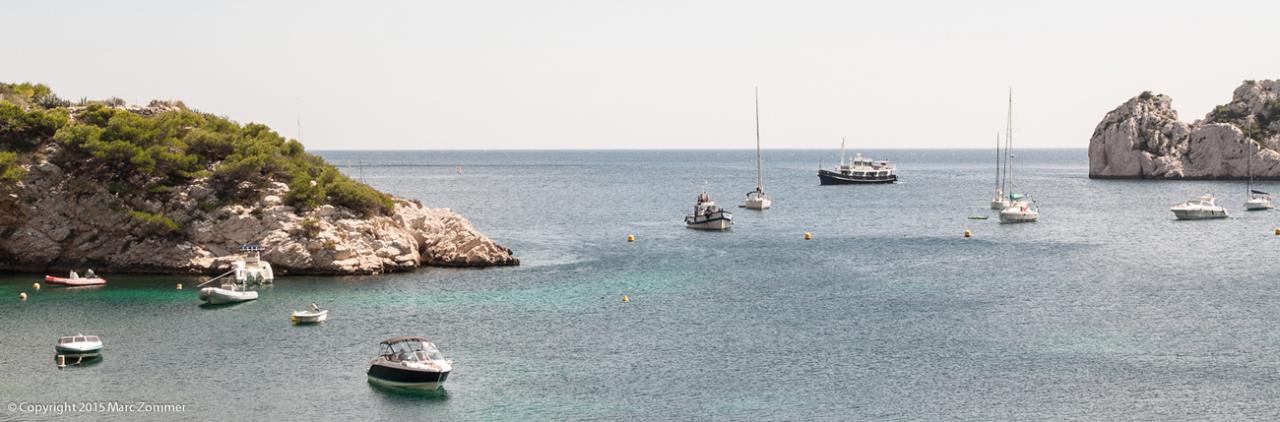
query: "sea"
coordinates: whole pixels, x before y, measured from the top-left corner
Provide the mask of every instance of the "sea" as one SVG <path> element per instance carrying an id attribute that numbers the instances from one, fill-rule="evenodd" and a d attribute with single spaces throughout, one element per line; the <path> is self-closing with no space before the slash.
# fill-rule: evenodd
<path id="1" fill-rule="evenodd" d="M 1245 182 L 1090 180 L 1084 149 L 1029 149 L 1016 152 L 1012 189 L 1035 198 L 1041 214 L 1038 223 L 1002 224 L 988 205 L 996 190 L 996 152 L 989 150 L 858 150 L 867 157 L 895 162 L 901 182 L 874 186 L 819 186 L 816 170 L 839 161 L 838 150 L 764 150 L 763 185 L 775 202 L 766 212 L 736 207 L 756 183 L 755 150 L 532 151 L 322 151 L 318 153 L 350 176 L 381 190 L 461 213 L 481 232 L 515 251 L 523 265 L 488 269 L 423 268 L 415 272 L 345 277 L 287 276 L 260 290 L 260 300 L 213 309 L 200 307 L 193 277 L 112 274 L 103 288 L 32 288 L 43 274 L 0 274 L 0 420 L 690 420 L 1248 420 L 1280 418 L 1280 236 L 1280 211 L 1244 212 Z M 400 335 L 428 336 L 455 365 L 443 390 L 424 394 L 385 389 L 367 383 L 366 372 L 381 340 Z M 702 191 L 735 215 L 735 227 L 723 233 L 689 230 L 682 221 Z M 98 334 L 106 344 L 102 358 L 58 369 L 53 348 L 59 335 Z M 1230 219 L 1176 222 L 1169 207 L 1206 193 L 1216 195 Z M 313 302 L 330 310 L 329 321 L 318 326 L 293 326 L 288 314 Z M 1254 189 L 1280 191 L 1278 182 L 1261 182 Z"/>

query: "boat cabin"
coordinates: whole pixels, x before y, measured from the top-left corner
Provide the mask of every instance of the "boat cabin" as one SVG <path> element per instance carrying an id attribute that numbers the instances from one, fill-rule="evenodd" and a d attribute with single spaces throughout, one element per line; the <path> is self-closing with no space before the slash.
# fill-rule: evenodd
<path id="1" fill-rule="evenodd" d="M 894 169 L 887 160 L 875 161 L 871 159 L 865 158 L 859 153 L 853 159 L 851 163 L 846 165 L 841 165 L 837 167 L 837 173 L 849 176 L 864 178 L 885 177 L 894 174 Z"/>
<path id="2" fill-rule="evenodd" d="M 424 362 L 446 360 L 442 354 L 435 345 L 423 337 L 406 336 L 389 339 L 380 343 L 380 356 L 391 362 Z"/>
<path id="3" fill-rule="evenodd" d="M 90 336 L 78 335 L 76 336 L 67 336 L 59 338 L 58 344 L 65 344 L 76 343 L 91 342 L 96 343 L 100 341 L 98 336 Z"/>

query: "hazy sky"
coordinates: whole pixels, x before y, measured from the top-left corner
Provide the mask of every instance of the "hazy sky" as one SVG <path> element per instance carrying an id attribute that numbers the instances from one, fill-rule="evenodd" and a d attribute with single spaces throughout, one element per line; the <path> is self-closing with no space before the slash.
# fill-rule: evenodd
<path id="1" fill-rule="evenodd" d="M 243 122 L 263 122 L 292 138 L 301 115 L 304 143 L 311 149 L 745 148 L 753 147 L 752 88 L 760 86 L 762 130 L 765 148 L 836 148 L 844 135 L 851 148 L 988 147 L 1003 126 L 1007 88 L 1014 88 L 1016 142 L 1025 147 L 1084 147 L 1101 115 L 1145 89 L 1172 95 L 1184 121 L 1202 117 L 1213 105 L 1227 102 L 1241 80 L 1280 78 L 1279 30 L 1280 2 L 1030 1 L 988 2 L 944 1 L 500 1 L 466 0 L 409 2 L 231 1 L 5 1 L 0 33 L 5 45 L 0 80 L 45 82 L 66 99 L 120 97 L 134 103 L 166 97 Z"/>

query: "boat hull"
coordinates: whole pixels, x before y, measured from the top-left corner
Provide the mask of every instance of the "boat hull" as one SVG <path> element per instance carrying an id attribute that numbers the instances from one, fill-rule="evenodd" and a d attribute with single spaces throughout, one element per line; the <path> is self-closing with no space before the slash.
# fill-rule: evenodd
<path id="1" fill-rule="evenodd" d="M 1002 211 L 1000 214 L 1000 223 L 1023 223 L 1036 222 L 1038 219 L 1038 212 L 1034 211 Z"/>
<path id="2" fill-rule="evenodd" d="M 732 216 L 726 217 L 718 217 L 714 216 L 710 218 L 703 218 L 701 215 L 696 218 L 690 216 L 686 218 L 686 225 L 688 228 L 700 230 L 727 230 L 731 228 L 733 224 Z"/>
<path id="3" fill-rule="evenodd" d="M 82 278 L 74 279 L 50 276 L 46 276 L 45 281 L 47 284 L 69 286 L 88 286 L 105 285 L 107 280 L 100 278 Z"/>
<path id="4" fill-rule="evenodd" d="M 1173 212 L 1178 220 L 1192 220 L 1215 219 L 1227 218 L 1229 216 L 1224 209 L 1172 209 L 1171 211 Z"/>
<path id="5" fill-rule="evenodd" d="M 327 310 L 323 310 L 317 313 L 307 312 L 301 312 L 295 311 L 291 316 L 291 321 L 295 324 L 313 324 L 323 322 L 327 320 Z"/>
<path id="6" fill-rule="evenodd" d="M 1002 210 L 1006 208 L 1010 205 L 1008 201 L 999 199 L 993 199 L 990 204 L 990 208 L 993 210 Z"/>
<path id="7" fill-rule="evenodd" d="M 393 366 L 395 364 L 375 363 L 370 368 L 367 373 L 368 382 L 389 387 L 422 390 L 436 390 L 446 382 L 451 371 L 441 371 L 417 370 L 409 368 Z"/>
<path id="8" fill-rule="evenodd" d="M 771 207 L 771 200 L 768 198 L 747 198 L 744 202 L 741 207 L 746 209 L 761 210 L 767 209 Z"/>
<path id="9" fill-rule="evenodd" d="M 896 174 L 884 176 L 863 177 L 856 177 L 842 174 L 826 170 L 819 170 L 818 176 L 820 180 L 820 185 L 848 185 L 871 184 L 889 184 L 894 183 L 898 180 Z"/>
<path id="10" fill-rule="evenodd" d="M 92 354 L 101 352 L 103 348 L 102 344 L 98 343 L 99 344 L 85 345 L 79 345 L 75 344 L 69 345 L 56 345 L 55 350 L 60 353 L 67 354 Z"/>
<path id="11" fill-rule="evenodd" d="M 218 288 L 208 287 L 200 290 L 200 299 L 210 304 L 218 305 L 219 304 L 226 304 L 254 300 L 258 299 L 258 292 L 254 291 L 235 291 Z"/>
<path id="12" fill-rule="evenodd" d="M 1269 210 L 1274 208 L 1274 204 L 1272 202 L 1263 200 L 1250 200 L 1245 202 L 1244 206 L 1247 211 L 1260 211 Z"/>

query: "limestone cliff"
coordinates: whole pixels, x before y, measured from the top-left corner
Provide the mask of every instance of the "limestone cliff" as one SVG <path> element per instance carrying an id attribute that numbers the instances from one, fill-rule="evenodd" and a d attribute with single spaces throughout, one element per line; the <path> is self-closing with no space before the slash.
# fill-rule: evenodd
<path id="1" fill-rule="evenodd" d="M 1280 96 L 1280 81 L 1260 81 L 1247 81 L 1234 91 L 1232 102 L 1217 107 L 1203 119 L 1190 124 L 1180 121 L 1169 97 L 1145 92 L 1107 113 L 1095 129 L 1089 144 L 1090 178 L 1183 179 L 1239 179 L 1248 177 L 1250 167 L 1256 179 L 1280 179 Z"/>

